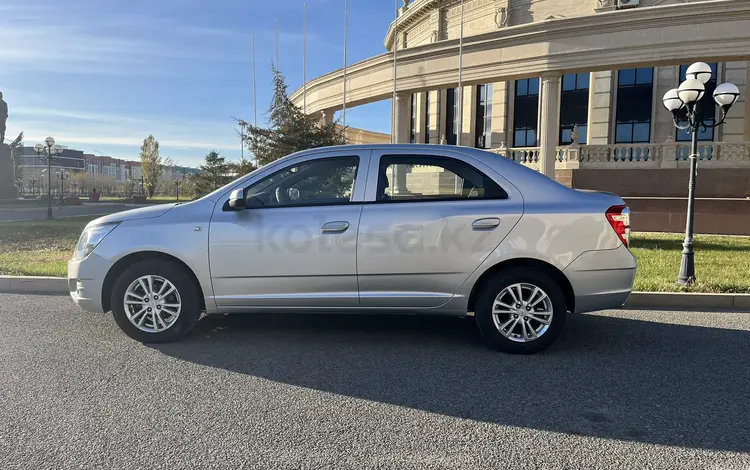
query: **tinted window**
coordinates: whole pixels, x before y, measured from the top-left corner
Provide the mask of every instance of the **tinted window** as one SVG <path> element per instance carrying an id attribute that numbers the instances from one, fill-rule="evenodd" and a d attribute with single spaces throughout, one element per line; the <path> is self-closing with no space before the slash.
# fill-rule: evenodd
<path id="1" fill-rule="evenodd" d="M 539 79 L 532 79 L 516 80 L 515 85 L 514 124 L 514 134 L 513 147 L 526 147 L 535 146 L 537 142 L 536 135 L 538 115 Z"/>
<path id="2" fill-rule="evenodd" d="M 255 196 L 262 202 L 265 207 L 276 207 L 343 204 L 350 202 L 354 189 L 359 159 L 355 157 L 337 157 L 311 161 L 288 167 L 273 174 L 261 180 L 246 188 L 246 194 Z"/>
<path id="3" fill-rule="evenodd" d="M 379 170 L 377 200 L 390 202 L 471 199 L 506 199 L 508 194 L 490 178 L 469 164 L 453 158 L 416 156 L 386 157 L 381 158 Z"/>
<path id="4" fill-rule="evenodd" d="M 615 143 L 648 143 L 650 139 L 650 133 L 653 87 L 653 68 L 648 68 L 618 70 L 618 81 L 616 115 Z"/>
<path id="5" fill-rule="evenodd" d="M 587 140 L 587 128 L 589 93 L 589 73 L 580 73 L 578 74 L 567 74 L 563 76 L 563 90 L 561 94 L 560 125 L 560 134 L 559 143 L 563 145 L 572 144 L 573 129 L 576 128 L 579 134 L 578 141 L 579 144 L 585 144 Z"/>

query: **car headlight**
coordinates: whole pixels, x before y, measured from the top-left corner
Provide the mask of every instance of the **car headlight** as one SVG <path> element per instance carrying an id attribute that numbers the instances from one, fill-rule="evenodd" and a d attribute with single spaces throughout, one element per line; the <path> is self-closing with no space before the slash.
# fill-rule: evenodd
<path id="1" fill-rule="evenodd" d="M 96 247 L 120 222 L 115 222 L 113 223 L 108 223 L 91 226 L 86 228 L 81 235 L 76 246 L 73 258 L 76 260 L 81 260 L 87 257 Z"/>

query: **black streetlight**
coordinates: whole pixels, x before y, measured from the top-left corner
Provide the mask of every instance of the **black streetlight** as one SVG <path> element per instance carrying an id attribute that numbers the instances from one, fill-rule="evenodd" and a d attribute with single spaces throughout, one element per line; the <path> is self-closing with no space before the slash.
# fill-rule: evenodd
<path id="1" fill-rule="evenodd" d="M 176 200 L 179 201 L 179 188 L 180 182 L 179 180 L 175 180 L 176 196 Z"/>
<path id="2" fill-rule="evenodd" d="M 53 219 L 52 206 L 51 183 L 51 166 L 52 158 L 60 155 L 63 150 L 55 146 L 55 139 L 51 137 L 47 137 L 45 140 L 45 144 L 39 144 L 35 145 L 35 150 L 38 156 L 46 158 L 47 162 L 48 203 L 47 210 L 47 219 Z"/>
<path id="3" fill-rule="evenodd" d="M 670 90 L 663 96 L 663 105 L 672 115 L 675 127 L 691 133 L 690 175 L 689 180 L 686 231 L 679 274 L 677 282 L 683 285 L 689 285 L 696 281 L 694 259 L 693 240 L 695 191 L 698 153 L 697 135 L 700 128 L 706 129 L 716 127 L 724 123 L 729 110 L 737 100 L 740 94 L 738 89 L 734 84 L 726 83 L 719 85 L 713 93 L 714 102 L 721 108 L 721 115 L 719 121 L 713 124 L 705 123 L 699 112 L 699 103 L 705 93 L 705 84 L 711 79 L 712 71 L 708 64 L 699 61 L 687 68 L 685 81 L 681 83 L 677 89 Z M 679 113 L 684 107 L 687 115 L 687 124 L 681 126 Z"/>
<path id="4" fill-rule="evenodd" d="M 63 169 L 59 170 L 56 175 L 60 181 L 59 185 L 60 191 L 60 204 L 63 205 L 64 203 L 64 184 L 65 180 L 69 177 L 68 173 Z"/>
<path id="5" fill-rule="evenodd" d="M 144 179 L 142 175 L 140 178 L 141 194 L 141 196 L 145 196 L 144 181 Z"/>

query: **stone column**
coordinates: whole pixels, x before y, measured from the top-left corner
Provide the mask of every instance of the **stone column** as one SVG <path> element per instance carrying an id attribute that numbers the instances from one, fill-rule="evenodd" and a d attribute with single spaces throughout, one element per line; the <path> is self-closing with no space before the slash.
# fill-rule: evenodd
<path id="1" fill-rule="evenodd" d="M 393 106 L 395 107 L 394 120 L 395 143 L 409 143 L 409 124 L 410 120 L 409 111 L 409 95 L 404 93 L 397 93 Z"/>
<path id="2" fill-rule="evenodd" d="M 539 155 L 540 163 L 540 172 L 546 176 L 555 179 L 556 148 L 559 141 L 559 115 L 560 81 L 562 74 L 557 72 L 544 73 L 541 77 L 541 114 L 539 135 L 540 149 Z"/>

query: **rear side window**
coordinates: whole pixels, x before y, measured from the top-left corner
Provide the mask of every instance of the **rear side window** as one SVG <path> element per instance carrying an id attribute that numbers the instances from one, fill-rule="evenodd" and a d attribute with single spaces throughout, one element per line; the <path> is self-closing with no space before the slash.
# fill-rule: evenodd
<path id="1" fill-rule="evenodd" d="M 376 201 L 384 202 L 411 202 L 445 200 L 480 199 L 505 199 L 509 196 L 499 185 L 486 175 L 467 163 L 457 159 L 446 157 L 418 156 L 383 156 L 380 161 Z"/>

